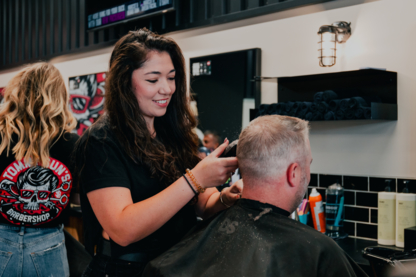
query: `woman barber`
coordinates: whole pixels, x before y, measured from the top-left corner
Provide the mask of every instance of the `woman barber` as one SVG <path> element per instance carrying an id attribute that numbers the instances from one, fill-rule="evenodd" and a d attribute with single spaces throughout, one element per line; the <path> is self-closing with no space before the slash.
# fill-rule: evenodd
<path id="1" fill-rule="evenodd" d="M 69 269 L 62 225 L 68 206 L 72 183 L 70 156 L 78 136 L 69 132 L 76 126 L 76 121 L 69 110 L 68 105 L 69 97 L 61 74 L 54 66 L 47 63 L 37 63 L 25 68 L 12 78 L 5 88 L 4 101 L 0 110 L 0 172 L 0 276 L 69 276 Z"/>
<path id="2" fill-rule="evenodd" d="M 77 147 L 77 165 L 79 169 L 79 183 L 81 187 L 81 200 L 86 231 L 86 249 L 92 253 L 97 244 L 96 254 L 83 276 L 139 276 L 147 262 L 163 252 L 177 242 L 196 222 L 196 214 L 202 217 L 207 217 L 233 204 L 239 197 L 241 190 L 238 186 L 228 188 L 220 194 L 214 187 L 224 183 L 237 167 L 237 158 L 218 158 L 228 144 L 228 139 L 208 157 L 201 161 L 197 152 L 198 138 L 192 130 L 196 126 L 187 95 L 184 58 L 179 47 L 173 40 L 144 29 L 130 32 L 117 42 L 111 55 L 109 71 L 106 81 L 105 114 L 82 136 Z"/>

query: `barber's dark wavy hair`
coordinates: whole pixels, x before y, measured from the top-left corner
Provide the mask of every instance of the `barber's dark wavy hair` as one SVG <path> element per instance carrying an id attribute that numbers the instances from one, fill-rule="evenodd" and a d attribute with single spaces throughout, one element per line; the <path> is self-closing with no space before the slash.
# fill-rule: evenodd
<path id="1" fill-rule="evenodd" d="M 172 182 L 181 176 L 186 168 L 193 168 L 200 160 L 197 154 L 198 138 L 192 129 L 196 127 L 196 120 L 191 112 L 190 101 L 187 95 L 185 61 L 179 46 L 171 39 L 154 33 L 146 29 L 131 31 L 117 42 L 111 55 L 109 71 L 106 79 L 105 92 L 105 107 L 107 120 L 127 154 L 135 161 L 142 161 L 150 168 L 152 176 L 158 176 L 167 181 Z M 161 117 L 156 117 L 154 122 L 157 135 L 157 139 L 153 139 L 149 131 L 135 95 L 132 88 L 132 75 L 133 71 L 143 66 L 150 51 L 167 52 L 170 56 L 176 72 L 175 78 L 176 90 L 167 108 L 166 114 Z"/>

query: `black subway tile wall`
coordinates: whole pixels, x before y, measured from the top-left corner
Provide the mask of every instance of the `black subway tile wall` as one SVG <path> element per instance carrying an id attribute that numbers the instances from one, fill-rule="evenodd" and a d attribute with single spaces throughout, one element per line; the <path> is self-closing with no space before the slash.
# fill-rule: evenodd
<path id="1" fill-rule="evenodd" d="M 386 187 L 390 187 L 390 190 L 394 192 L 396 192 L 396 179 L 386 178 L 382 178 L 370 177 L 370 191 L 378 192 L 381 191 L 385 191 L 386 189 Z"/>
<path id="2" fill-rule="evenodd" d="M 369 222 L 369 210 L 365 208 L 352 207 L 346 206 L 345 209 L 345 219 L 348 220 L 354 221 Z"/>
<path id="3" fill-rule="evenodd" d="M 404 188 L 406 188 L 409 190 L 406 192 L 415 193 L 416 193 L 416 180 L 402 179 L 398 179 L 397 182 L 397 192 L 403 192 Z M 407 185 L 405 183 L 406 181 Z"/>
<path id="4" fill-rule="evenodd" d="M 356 229 L 357 235 L 357 237 L 364 237 L 368 238 L 377 239 L 377 225 L 373 225 L 367 224 L 357 223 Z"/>
<path id="5" fill-rule="evenodd" d="M 366 192 L 356 192 L 356 205 L 358 206 L 362 206 L 373 207 L 377 208 L 378 204 L 378 193 Z"/>
<path id="6" fill-rule="evenodd" d="M 344 176 L 344 189 L 368 191 L 368 177 L 360 177 L 348 176 Z"/>
<path id="7" fill-rule="evenodd" d="M 309 186 L 313 187 L 317 187 L 318 183 L 318 174 L 311 174 L 311 178 L 310 181 Z"/>
<path id="8" fill-rule="evenodd" d="M 342 176 L 340 175 L 328 175 L 320 174 L 319 177 L 319 181 L 320 187 L 327 187 L 335 183 L 342 183 Z"/>
<path id="9" fill-rule="evenodd" d="M 378 210 L 376 209 L 371 209 L 371 215 L 370 213 L 371 221 L 369 222 L 374 223 L 378 223 Z"/>
<path id="10" fill-rule="evenodd" d="M 416 179 L 390 178 L 386 178 L 366 176 L 344 176 L 340 175 L 316 174 L 311 174 L 311 179 L 306 197 L 310 195 L 312 188 L 316 188 L 321 195 L 325 204 L 325 191 L 327 187 L 337 182 L 341 184 L 344 188 L 345 219 L 344 226 L 346 232 L 352 237 L 373 240 L 377 240 L 378 206 L 378 192 L 386 190 L 386 187 L 390 187 L 391 191 L 396 192 L 402 192 L 406 186 L 411 193 L 416 193 Z"/>
<path id="11" fill-rule="evenodd" d="M 347 234 L 349 234 L 349 236 L 355 236 L 355 223 L 353 222 L 349 222 L 345 221 L 344 224 L 344 229 Z"/>
<path id="12" fill-rule="evenodd" d="M 347 205 L 355 205 L 355 192 L 353 191 L 344 191 L 344 204 Z"/>

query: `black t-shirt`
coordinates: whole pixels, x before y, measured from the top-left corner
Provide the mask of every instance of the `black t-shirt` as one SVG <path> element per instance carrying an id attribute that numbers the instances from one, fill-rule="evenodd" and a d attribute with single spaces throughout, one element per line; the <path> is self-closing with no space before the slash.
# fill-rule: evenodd
<path id="1" fill-rule="evenodd" d="M 96 124 L 80 138 L 76 156 L 77 164 L 80 169 L 79 180 L 85 232 L 86 249 L 92 255 L 94 247 L 102 236 L 102 228 L 97 219 L 87 198 L 87 193 L 101 188 L 114 187 L 121 187 L 128 188 L 131 192 L 133 204 L 151 197 L 162 191 L 169 185 L 160 181 L 159 178 L 152 178 L 149 168 L 140 162 L 135 162 L 129 157 L 120 144 L 114 132 L 103 121 Z M 154 233 L 139 241 L 123 247 L 111 240 L 111 252 L 113 257 L 117 257 L 124 254 L 141 252 L 153 255 L 158 255 L 180 240 L 186 232 L 192 228 L 196 222 L 196 216 L 193 206 L 186 205 L 172 218 Z"/>
<path id="2" fill-rule="evenodd" d="M 186 276 L 211 277 L 224 276 L 313 276 L 320 277 L 324 276 L 351 277 L 357 276 L 362 277 L 367 276 L 363 270 L 330 238 L 310 227 L 289 218 L 289 212 L 272 205 L 248 199 L 241 199 L 232 207 L 222 212 L 218 216 L 202 222 L 187 235 L 183 240 L 148 264 L 142 276 L 147 277 L 161 276 L 165 277 Z"/>
<path id="3" fill-rule="evenodd" d="M 50 161 L 48 169 L 38 166 L 32 167 L 23 161 L 16 161 L 11 149 L 16 145 L 12 142 L 8 158 L 6 148 L 0 156 L 0 222 L 13 225 L 39 228 L 56 226 L 62 223 L 68 215 L 69 199 L 73 184 L 72 173 L 73 175 L 73 166 L 71 162 L 71 155 L 79 135 L 68 133 L 64 133 L 53 145 L 50 150 Z M 18 138 L 14 136 L 12 141 L 17 142 Z"/>

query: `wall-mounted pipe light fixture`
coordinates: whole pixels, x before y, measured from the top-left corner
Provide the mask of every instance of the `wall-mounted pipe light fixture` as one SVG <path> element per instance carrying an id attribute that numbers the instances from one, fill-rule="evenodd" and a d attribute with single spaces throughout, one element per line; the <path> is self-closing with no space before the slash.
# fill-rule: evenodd
<path id="1" fill-rule="evenodd" d="M 336 62 L 336 43 L 343 43 L 347 41 L 351 34 L 350 23 L 343 21 L 338 21 L 340 22 L 335 22 L 331 25 L 324 25 L 320 27 L 318 32 L 319 40 L 319 65 L 322 67 L 329 67 L 333 66 Z"/>

